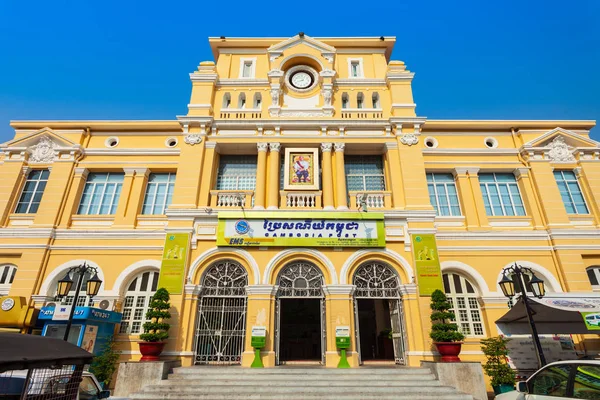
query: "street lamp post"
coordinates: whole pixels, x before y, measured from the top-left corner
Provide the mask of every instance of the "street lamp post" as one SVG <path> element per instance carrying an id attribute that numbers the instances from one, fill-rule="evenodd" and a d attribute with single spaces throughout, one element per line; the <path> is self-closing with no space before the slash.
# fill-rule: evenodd
<path id="1" fill-rule="evenodd" d="M 94 273 L 93 277 L 88 280 L 86 291 L 90 298 L 98 294 L 102 282 L 97 275 L 97 271 L 96 267 L 88 266 L 85 262 L 81 265 L 70 268 L 62 279 L 58 281 L 58 286 L 57 291 L 59 297 L 67 296 L 71 289 L 74 282 L 71 278 L 72 273 L 74 277 L 77 276 L 77 282 L 74 296 L 64 336 L 64 341 L 68 341 L 69 334 L 71 329 L 74 313 L 81 288 L 83 284 L 86 274 Z"/>
<path id="2" fill-rule="evenodd" d="M 546 365 L 546 361 L 536 327 L 533 319 L 532 310 L 528 299 L 526 283 L 524 278 L 525 272 L 531 275 L 529 286 L 534 296 L 541 299 L 545 294 L 545 289 L 543 280 L 539 279 L 530 268 L 522 267 L 516 263 L 504 269 L 502 278 L 499 283 L 499 285 L 504 295 L 509 298 L 509 307 L 512 299 L 515 294 L 515 282 L 508 276 L 512 275 L 514 279 L 518 279 L 521 295 L 526 311 L 533 339 L 538 355 L 540 366 L 542 367 Z"/>

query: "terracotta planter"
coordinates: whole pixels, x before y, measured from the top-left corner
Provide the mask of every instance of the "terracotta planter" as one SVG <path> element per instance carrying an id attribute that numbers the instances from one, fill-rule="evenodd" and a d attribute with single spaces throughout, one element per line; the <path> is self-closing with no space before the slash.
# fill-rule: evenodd
<path id="1" fill-rule="evenodd" d="M 437 342 L 433 344 L 435 344 L 439 353 L 440 353 L 442 362 L 459 362 L 461 361 L 458 356 L 461 350 L 462 342 Z"/>
<path id="2" fill-rule="evenodd" d="M 142 362 L 159 361 L 159 356 L 162 352 L 166 342 L 139 342 L 139 346 L 142 357 L 140 360 Z"/>

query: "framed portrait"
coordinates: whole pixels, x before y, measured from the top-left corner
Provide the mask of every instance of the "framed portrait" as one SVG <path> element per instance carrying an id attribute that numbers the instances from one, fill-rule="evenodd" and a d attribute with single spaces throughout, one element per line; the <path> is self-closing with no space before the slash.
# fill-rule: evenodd
<path id="1" fill-rule="evenodd" d="M 285 154 L 284 177 L 284 190 L 319 190 L 319 175 L 318 148 L 285 148 Z"/>

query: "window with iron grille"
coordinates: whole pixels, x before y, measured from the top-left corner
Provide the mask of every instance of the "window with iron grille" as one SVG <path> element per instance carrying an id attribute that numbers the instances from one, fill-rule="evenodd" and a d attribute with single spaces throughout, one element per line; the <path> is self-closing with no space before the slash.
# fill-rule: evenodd
<path id="1" fill-rule="evenodd" d="M 44 170 L 36 170 L 29 172 L 24 186 L 15 210 L 15 213 L 28 213 L 33 214 L 37 212 L 42 197 L 46 186 L 50 171 L 46 169 Z"/>
<path id="2" fill-rule="evenodd" d="M 147 321 L 146 316 L 150 302 L 151 297 L 156 293 L 159 274 L 157 271 L 147 271 L 139 274 L 131 281 L 125 294 L 122 309 L 123 314 L 120 329 L 120 333 L 125 334 L 139 334 L 142 330 L 143 324 Z"/>
<path id="3" fill-rule="evenodd" d="M 348 191 L 385 191 L 385 178 L 382 157 L 377 155 L 347 155 L 345 158 L 345 169 Z"/>
<path id="4" fill-rule="evenodd" d="M 479 180 L 485 206 L 487 216 L 525 216 L 525 210 L 516 180 L 512 173 L 485 173 L 479 175 Z"/>
<path id="5" fill-rule="evenodd" d="M 453 175 L 445 173 L 427 173 L 427 179 L 430 201 L 438 216 L 460 216 L 461 214 L 457 191 Z"/>
<path id="6" fill-rule="evenodd" d="M 587 206 L 576 176 L 573 171 L 554 171 L 554 176 L 558 185 L 562 199 L 568 214 L 589 214 Z"/>
<path id="7" fill-rule="evenodd" d="M 111 215 L 115 214 L 121 192 L 124 175 L 123 173 L 90 173 L 88 176 L 78 210 L 78 214 L 89 215 Z"/>
<path id="8" fill-rule="evenodd" d="M 142 214 L 149 215 L 164 215 L 167 207 L 171 204 L 174 188 L 176 173 L 153 173 L 149 176 L 142 210 Z"/>
<path id="9" fill-rule="evenodd" d="M 256 185 L 256 179 L 257 155 L 221 155 L 219 165 L 216 187 L 217 190 L 254 190 Z"/>
<path id="10" fill-rule="evenodd" d="M 443 279 L 444 289 L 447 297 L 453 306 L 451 311 L 455 314 L 455 322 L 458 326 L 461 332 L 466 336 L 485 336 L 485 334 L 482 317 L 478 301 L 478 295 L 474 287 L 467 279 L 460 275 L 455 273 L 443 274 Z"/>

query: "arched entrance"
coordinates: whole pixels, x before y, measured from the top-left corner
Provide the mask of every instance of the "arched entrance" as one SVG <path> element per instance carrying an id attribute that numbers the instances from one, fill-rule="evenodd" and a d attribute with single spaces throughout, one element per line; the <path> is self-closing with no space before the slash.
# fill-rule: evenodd
<path id="1" fill-rule="evenodd" d="M 325 306 L 323 290 L 324 279 L 321 270 L 312 263 L 302 261 L 289 264 L 282 269 L 277 277 L 276 322 L 276 361 L 278 365 L 296 361 L 312 361 L 325 363 Z"/>
<path id="2" fill-rule="evenodd" d="M 400 290 L 400 281 L 398 275 L 389 265 L 379 262 L 368 262 L 358 267 L 353 277 L 353 283 L 356 287 L 354 294 L 355 331 L 359 360 L 361 364 L 365 361 L 392 361 L 398 364 L 404 365 L 406 360 L 405 353 L 405 335 L 404 320 Z"/>
<path id="3" fill-rule="evenodd" d="M 233 260 L 223 260 L 213 263 L 204 274 L 201 284 L 195 335 L 195 364 L 240 364 L 244 345 L 246 312 L 247 304 L 246 287 L 248 283 L 248 274 L 243 266 Z"/>

